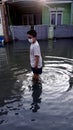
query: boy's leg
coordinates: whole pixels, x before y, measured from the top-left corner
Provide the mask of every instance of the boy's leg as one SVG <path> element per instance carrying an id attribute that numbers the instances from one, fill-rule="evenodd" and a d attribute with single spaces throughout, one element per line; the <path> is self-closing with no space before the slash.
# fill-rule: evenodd
<path id="1" fill-rule="evenodd" d="M 34 73 L 33 78 L 35 80 L 39 80 L 39 74 Z"/>
<path id="2" fill-rule="evenodd" d="M 39 80 L 39 74 L 43 73 L 42 72 L 42 68 L 37 68 L 39 69 L 32 68 L 33 74 L 34 74 L 33 77 L 34 80 Z"/>

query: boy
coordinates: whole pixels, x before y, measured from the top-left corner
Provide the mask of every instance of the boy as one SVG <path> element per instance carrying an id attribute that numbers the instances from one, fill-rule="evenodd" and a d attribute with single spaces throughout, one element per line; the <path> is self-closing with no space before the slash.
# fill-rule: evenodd
<path id="1" fill-rule="evenodd" d="M 39 44 L 37 40 L 37 34 L 35 30 L 31 30 L 27 32 L 28 40 L 31 44 L 30 47 L 30 60 L 31 68 L 33 72 L 34 76 L 33 74 L 33 79 L 35 80 L 39 80 L 39 74 L 43 73 L 42 72 L 42 60 L 40 48 Z"/>

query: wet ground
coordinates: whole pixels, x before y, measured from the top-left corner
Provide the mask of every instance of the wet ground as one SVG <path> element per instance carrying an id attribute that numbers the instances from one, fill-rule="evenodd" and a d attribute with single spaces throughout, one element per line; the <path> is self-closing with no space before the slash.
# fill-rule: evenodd
<path id="1" fill-rule="evenodd" d="M 15 42 L 0 48 L 0 130 L 73 130 L 73 78 L 73 39 L 59 39 L 61 40 L 47 41 L 39 41 L 41 49 L 43 60 L 43 72 L 41 76 L 41 81 L 38 83 L 33 83 L 32 80 L 32 74 L 30 66 L 29 57 L 29 44 L 27 41 L 23 42 Z"/>

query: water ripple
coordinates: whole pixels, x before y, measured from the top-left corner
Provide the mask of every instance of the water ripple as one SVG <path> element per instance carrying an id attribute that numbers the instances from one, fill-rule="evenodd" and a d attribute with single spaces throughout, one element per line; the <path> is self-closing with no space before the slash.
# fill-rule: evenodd
<path id="1" fill-rule="evenodd" d="M 71 76 L 72 78 L 73 65 L 72 67 L 73 63 L 73 60 L 71 59 L 66 60 L 68 59 L 66 58 L 60 57 L 46 56 L 45 59 L 44 64 L 43 73 L 42 77 L 44 82 L 44 87 L 47 87 L 44 89 L 48 89 L 46 90 L 50 92 L 48 93 L 54 93 L 52 92 L 56 93 L 60 93 L 66 91 L 69 87 L 69 81 Z"/>

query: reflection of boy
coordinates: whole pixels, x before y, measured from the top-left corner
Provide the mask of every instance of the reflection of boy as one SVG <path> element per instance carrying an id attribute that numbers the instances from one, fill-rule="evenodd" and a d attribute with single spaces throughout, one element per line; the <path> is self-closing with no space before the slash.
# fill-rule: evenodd
<path id="1" fill-rule="evenodd" d="M 41 102 L 41 96 L 40 98 L 42 91 L 42 83 L 40 82 L 34 82 L 32 86 L 33 89 L 32 90 L 33 104 L 32 102 L 31 106 L 30 110 L 31 108 L 33 112 L 37 112 L 40 108 L 39 102 L 40 104 Z"/>
<path id="2" fill-rule="evenodd" d="M 37 34 L 35 30 L 31 30 L 27 32 L 28 40 L 31 44 L 30 47 L 30 62 L 33 73 L 34 73 L 33 78 L 33 79 L 38 80 L 39 78 L 39 74 L 43 73 L 42 72 L 42 60 L 40 48 L 39 44 L 36 38 L 37 36 Z"/>

